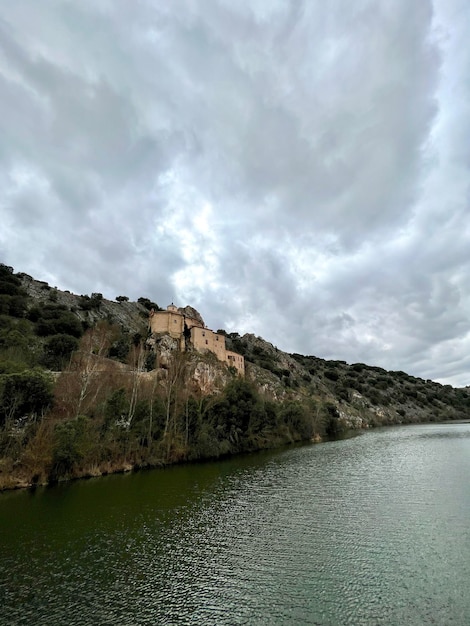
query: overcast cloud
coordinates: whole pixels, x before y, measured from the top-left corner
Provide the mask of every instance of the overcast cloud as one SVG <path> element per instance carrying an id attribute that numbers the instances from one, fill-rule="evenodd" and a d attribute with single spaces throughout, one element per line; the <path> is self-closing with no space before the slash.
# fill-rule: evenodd
<path id="1" fill-rule="evenodd" d="M 470 9 L 469 0 L 332 0 L 325 2 L 274 0 L 176 0 L 168 3 L 149 0 L 0 0 L 0 260 L 51 284 L 78 293 L 102 292 L 107 298 L 148 296 L 164 307 L 170 302 L 197 307 L 210 328 L 259 334 L 283 350 L 375 365 L 461 386 L 470 384 Z"/>

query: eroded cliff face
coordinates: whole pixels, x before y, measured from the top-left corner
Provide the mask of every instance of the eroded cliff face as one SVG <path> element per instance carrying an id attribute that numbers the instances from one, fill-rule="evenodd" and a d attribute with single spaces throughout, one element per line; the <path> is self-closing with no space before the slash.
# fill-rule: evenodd
<path id="1" fill-rule="evenodd" d="M 179 352 L 179 341 L 167 335 L 157 335 L 153 333 L 146 339 L 146 345 L 148 349 L 152 351 L 155 356 L 155 368 L 163 367 L 167 368 L 174 358 Z"/>
<path id="2" fill-rule="evenodd" d="M 193 383 L 203 395 L 207 395 L 207 396 L 219 393 L 224 389 L 228 381 L 232 377 L 225 366 L 216 362 L 203 361 L 195 357 L 194 366 L 192 369 L 192 379 Z"/>

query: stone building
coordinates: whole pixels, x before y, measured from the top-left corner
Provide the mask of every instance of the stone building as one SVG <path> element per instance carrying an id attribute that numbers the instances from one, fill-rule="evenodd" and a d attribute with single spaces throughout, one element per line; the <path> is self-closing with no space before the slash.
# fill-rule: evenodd
<path id="1" fill-rule="evenodd" d="M 239 354 L 226 349 L 224 334 L 217 333 L 207 328 L 199 314 L 190 307 L 179 309 L 172 303 L 163 311 L 150 310 L 149 321 L 149 328 L 152 334 L 159 335 L 168 335 L 178 341 L 179 349 L 184 352 L 189 346 L 202 353 L 207 352 L 213 352 L 219 360 L 235 368 L 240 375 L 244 376 L 245 370 L 244 357 Z"/>

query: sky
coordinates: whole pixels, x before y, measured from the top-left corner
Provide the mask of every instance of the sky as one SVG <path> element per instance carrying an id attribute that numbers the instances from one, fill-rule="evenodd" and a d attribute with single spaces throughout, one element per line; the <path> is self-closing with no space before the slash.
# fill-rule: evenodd
<path id="1" fill-rule="evenodd" d="M 108 299 L 148 297 L 163 307 L 172 302 L 197 308 L 210 328 L 258 335 L 285 351 L 378 366 L 457 386 L 470 385 L 470 3 L 466 0 L 336 0 L 326 2 L 274 0 L 132 0 L 0 0 L 0 261 L 55 286 L 81 295 L 99 291 Z"/>

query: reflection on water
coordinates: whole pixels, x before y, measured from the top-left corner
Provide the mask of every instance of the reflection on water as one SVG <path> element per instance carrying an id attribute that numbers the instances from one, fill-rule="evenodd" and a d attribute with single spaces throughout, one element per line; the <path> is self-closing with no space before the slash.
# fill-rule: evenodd
<path id="1" fill-rule="evenodd" d="M 225 461 L 80 482 L 29 493 L 12 493 L 0 495 L 0 624 L 328 624 L 466 624 L 470 611 L 470 597 L 465 588 L 470 574 L 470 494 L 466 483 L 470 468 L 470 424 L 439 424 L 380 429 L 352 439 L 249 456 Z"/>

